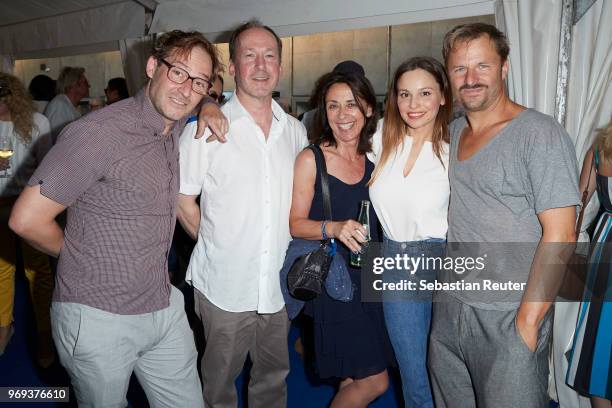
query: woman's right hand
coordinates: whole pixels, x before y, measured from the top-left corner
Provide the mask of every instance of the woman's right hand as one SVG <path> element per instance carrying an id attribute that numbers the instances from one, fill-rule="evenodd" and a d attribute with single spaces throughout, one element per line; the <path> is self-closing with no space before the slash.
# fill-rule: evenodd
<path id="1" fill-rule="evenodd" d="M 345 220 L 347 221 L 329 222 L 326 225 L 327 235 L 331 238 L 339 239 L 342 243 L 348 247 L 351 252 L 356 253 L 361 250 L 361 245 L 367 241 L 367 232 L 363 225 L 355 220 Z"/>

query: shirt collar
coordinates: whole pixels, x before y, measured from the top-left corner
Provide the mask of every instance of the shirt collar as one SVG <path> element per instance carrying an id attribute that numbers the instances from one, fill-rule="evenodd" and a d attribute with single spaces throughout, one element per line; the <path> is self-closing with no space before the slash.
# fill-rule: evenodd
<path id="1" fill-rule="evenodd" d="M 165 126 L 165 122 L 163 117 L 154 107 L 147 93 L 147 86 L 145 86 L 133 97 L 138 108 L 142 122 L 143 127 L 152 130 L 154 135 L 162 136 Z M 186 122 L 188 117 L 187 117 L 175 122 L 170 132 L 172 135 L 178 131 L 182 130 Z"/>
<path id="2" fill-rule="evenodd" d="M 244 107 L 240 102 L 239 98 L 235 92 L 234 92 L 224 107 L 227 105 L 228 107 L 226 112 L 228 116 L 229 121 L 232 122 L 236 121 L 244 117 L 248 117 L 251 121 L 255 122 L 251 115 Z M 279 125 L 283 126 L 287 119 L 287 115 L 279 104 L 272 98 L 271 105 L 273 117 L 273 126 L 275 121 Z"/>

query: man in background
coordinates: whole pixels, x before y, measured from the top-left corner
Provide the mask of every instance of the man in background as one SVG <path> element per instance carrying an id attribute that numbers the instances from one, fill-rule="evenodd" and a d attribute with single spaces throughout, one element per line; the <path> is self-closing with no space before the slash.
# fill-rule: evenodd
<path id="1" fill-rule="evenodd" d="M 56 82 L 56 88 L 57 94 L 49 103 L 45 109 L 44 114 L 49 120 L 51 128 L 53 143 L 55 143 L 60 132 L 67 124 L 79 118 L 82 114 L 78 111 L 77 107 L 81 99 L 89 96 L 89 90 L 90 86 L 85 74 L 85 69 L 81 67 L 64 67 L 61 72 Z"/>
<path id="2" fill-rule="evenodd" d="M 221 107 L 225 101 L 225 97 L 223 93 L 224 83 L 222 75 L 218 74 L 215 79 L 211 88 L 209 92 L 209 96 L 217 102 Z"/>
<path id="3" fill-rule="evenodd" d="M 118 101 L 128 98 L 129 96 L 127 85 L 125 78 L 120 77 L 116 77 L 109 80 L 106 88 L 105 89 L 106 100 L 107 106 Z"/>

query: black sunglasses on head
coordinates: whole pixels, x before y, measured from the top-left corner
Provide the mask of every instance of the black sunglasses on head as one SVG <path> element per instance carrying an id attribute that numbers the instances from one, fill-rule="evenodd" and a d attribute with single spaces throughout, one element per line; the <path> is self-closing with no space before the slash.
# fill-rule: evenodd
<path id="1" fill-rule="evenodd" d="M 9 89 L 8 86 L 7 86 L 0 84 L 0 97 L 4 97 L 10 95 L 11 95 L 12 91 L 11 93 L 10 87 Z"/>

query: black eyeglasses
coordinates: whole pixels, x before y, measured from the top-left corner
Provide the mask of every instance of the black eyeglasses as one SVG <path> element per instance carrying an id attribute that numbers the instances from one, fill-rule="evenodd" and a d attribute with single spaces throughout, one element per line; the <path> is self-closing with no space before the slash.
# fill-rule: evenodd
<path id="1" fill-rule="evenodd" d="M 10 87 L 9 89 L 8 86 L 0 85 L 0 97 L 4 97 L 10 95 L 11 95 L 12 91 L 11 93 Z"/>
<path id="2" fill-rule="evenodd" d="M 193 91 L 201 95 L 207 95 L 210 88 L 213 84 L 208 80 L 203 78 L 193 77 L 188 74 L 188 72 L 181 68 L 171 64 L 163 59 L 159 59 L 163 64 L 167 66 L 168 69 L 167 74 L 168 79 L 175 83 L 180 84 L 185 83 L 188 79 L 192 79 L 192 85 L 191 87 Z"/>

